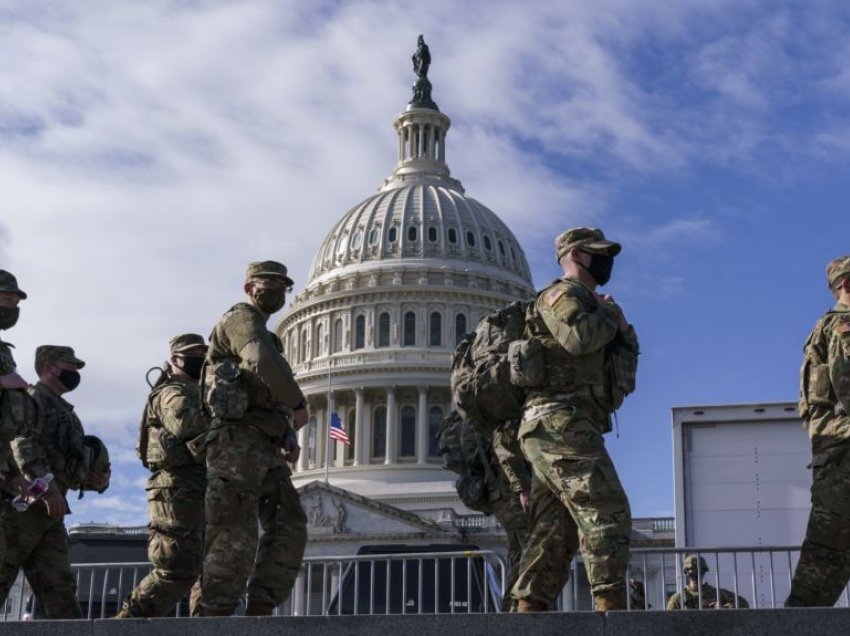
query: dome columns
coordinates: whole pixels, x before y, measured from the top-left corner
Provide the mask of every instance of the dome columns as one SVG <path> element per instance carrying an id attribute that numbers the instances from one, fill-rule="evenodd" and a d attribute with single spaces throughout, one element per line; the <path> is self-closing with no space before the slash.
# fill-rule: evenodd
<path id="1" fill-rule="evenodd" d="M 394 464 L 398 463 L 398 429 L 396 413 L 397 409 L 396 402 L 396 386 L 386 386 L 387 405 L 386 424 L 386 439 L 385 464 Z"/>

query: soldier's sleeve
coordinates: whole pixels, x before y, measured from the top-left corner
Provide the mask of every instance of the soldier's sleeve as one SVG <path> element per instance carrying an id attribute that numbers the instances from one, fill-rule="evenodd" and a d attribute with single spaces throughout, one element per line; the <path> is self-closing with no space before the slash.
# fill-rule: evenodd
<path id="1" fill-rule="evenodd" d="M 193 438 L 207 430 L 208 423 L 202 412 L 199 401 L 187 395 L 177 386 L 169 386 L 161 391 L 159 395 L 159 404 L 160 418 L 164 428 L 170 433 L 179 439 L 186 440 Z"/>
<path id="2" fill-rule="evenodd" d="M 843 408 L 845 414 L 850 415 L 850 312 L 844 312 L 835 322 L 832 328 L 834 333 L 830 340 L 828 364 L 830 380 L 837 400 Z"/>
<path id="3" fill-rule="evenodd" d="M 253 372 L 268 388 L 272 401 L 294 408 L 300 405 L 304 400 L 304 396 L 295 380 L 291 367 L 276 347 L 270 333 L 258 318 L 248 312 L 235 312 L 227 321 L 225 328 L 232 347 L 242 361 L 241 366 Z"/>
<path id="4" fill-rule="evenodd" d="M 497 428 L 493 436 L 493 446 L 495 455 L 510 484 L 511 491 L 516 492 L 530 491 L 531 485 L 531 475 L 527 461 L 522 453 L 517 434 L 517 427 L 509 422 Z"/>
<path id="5" fill-rule="evenodd" d="M 46 450 L 42 442 L 43 437 L 48 424 L 49 413 L 45 412 L 45 406 L 36 402 L 35 409 L 28 426 L 11 442 L 11 446 L 15 461 L 23 475 L 29 480 L 43 476 L 50 472 L 50 465 Z"/>
<path id="6" fill-rule="evenodd" d="M 600 350 L 615 337 L 619 326 L 620 309 L 612 302 L 603 302 L 593 309 L 584 302 L 568 287 L 561 285 L 555 285 L 540 295 L 537 301 L 537 310 L 551 333 L 568 352 L 575 355 L 585 354 Z"/>
<path id="7" fill-rule="evenodd" d="M 677 592 L 671 596 L 666 605 L 666 610 L 676 610 L 680 609 L 680 594 Z"/>

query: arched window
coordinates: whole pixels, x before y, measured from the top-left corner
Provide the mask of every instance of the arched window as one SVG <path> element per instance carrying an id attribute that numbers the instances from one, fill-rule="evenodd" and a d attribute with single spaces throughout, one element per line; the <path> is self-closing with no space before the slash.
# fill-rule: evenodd
<path id="1" fill-rule="evenodd" d="M 301 347 L 300 345 L 301 356 L 300 361 L 302 362 L 306 361 L 309 357 L 308 344 L 308 331 L 306 326 L 301 333 Z"/>
<path id="2" fill-rule="evenodd" d="M 385 406 L 379 406 L 374 410 L 372 433 L 372 459 L 383 459 L 386 455 L 386 434 L 387 410 Z"/>
<path id="3" fill-rule="evenodd" d="M 354 349 L 361 349 L 365 347 L 365 324 L 366 320 L 364 315 L 358 315 L 355 320 L 355 336 Z"/>
<path id="4" fill-rule="evenodd" d="M 457 242 L 457 233 L 455 229 L 453 228 L 449 228 L 448 231 L 448 239 L 451 244 L 456 244 Z"/>
<path id="5" fill-rule="evenodd" d="M 396 241 L 397 237 L 397 228 L 395 227 L 391 227 L 388 232 L 388 241 L 391 243 Z"/>
<path id="6" fill-rule="evenodd" d="M 414 226 L 412 226 L 408 228 L 408 241 L 413 242 L 417 240 L 417 228 Z"/>
<path id="7" fill-rule="evenodd" d="M 316 357 L 320 357 L 323 353 L 324 345 L 324 332 L 323 323 L 318 323 L 316 330 L 316 340 L 315 347 Z"/>
<path id="8" fill-rule="evenodd" d="M 437 240 L 437 228 L 433 226 L 432 226 L 428 228 L 428 240 L 431 242 L 436 242 Z"/>
<path id="9" fill-rule="evenodd" d="M 347 433 L 350 440 L 350 444 L 345 446 L 345 460 L 353 460 L 354 456 L 354 450 L 356 441 L 356 413 L 355 409 L 351 409 L 348 414 Z"/>
<path id="10" fill-rule="evenodd" d="M 314 416 L 310 418 L 308 426 L 308 467 L 312 468 L 317 466 L 317 457 L 318 453 L 317 449 L 318 433 L 317 418 Z"/>
<path id="11" fill-rule="evenodd" d="M 387 311 L 380 314 L 378 322 L 378 330 L 377 347 L 388 347 L 390 343 L 390 315 Z"/>
<path id="12" fill-rule="evenodd" d="M 483 238 L 484 244 L 484 246 L 487 251 L 491 251 L 492 249 L 492 245 L 491 240 L 489 236 L 485 235 Z"/>
<path id="13" fill-rule="evenodd" d="M 433 406 L 429 409 L 428 430 L 428 457 L 432 459 L 438 459 L 439 457 L 437 446 L 437 438 L 443 417 L 443 409 L 438 406 Z"/>
<path id="14" fill-rule="evenodd" d="M 466 235 L 466 239 L 468 246 L 473 247 L 475 247 L 476 244 L 475 235 L 472 231 L 467 231 Z"/>
<path id="15" fill-rule="evenodd" d="M 467 322 L 465 314 L 460 313 L 456 315 L 455 322 L 455 345 L 456 347 L 467 333 Z"/>
<path id="16" fill-rule="evenodd" d="M 378 237 L 379 233 L 377 227 L 370 230 L 368 238 L 369 245 L 375 245 L 378 241 Z"/>
<path id="17" fill-rule="evenodd" d="M 334 323 L 333 338 L 333 353 L 338 353 L 342 351 L 343 345 L 343 323 L 341 318 L 337 318 Z"/>
<path id="18" fill-rule="evenodd" d="M 500 239 L 498 242 L 498 248 L 501 256 L 505 256 L 506 254 L 504 244 Z"/>
<path id="19" fill-rule="evenodd" d="M 352 249 L 356 250 L 360 248 L 362 244 L 362 230 L 357 230 L 354 234 L 352 238 L 351 245 Z"/>
<path id="20" fill-rule="evenodd" d="M 411 458 L 415 457 L 416 451 L 416 410 L 414 406 L 406 405 L 401 410 L 400 450 L 399 455 L 400 458 Z"/>
<path id="21" fill-rule="evenodd" d="M 442 325 L 441 314 L 438 312 L 433 312 L 430 314 L 429 327 L 429 346 L 441 346 Z"/>
<path id="22" fill-rule="evenodd" d="M 415 346 L 416 342 L 415 334 L 416 328 L 416 316 L 414 312 L 410 311 L 404 314 L 404 329 L 402 346 Z"/>

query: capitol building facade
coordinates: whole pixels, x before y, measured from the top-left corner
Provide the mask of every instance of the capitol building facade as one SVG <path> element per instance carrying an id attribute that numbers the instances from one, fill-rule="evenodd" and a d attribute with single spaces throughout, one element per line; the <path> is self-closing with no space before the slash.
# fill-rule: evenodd
<path id="1" fill-rule="evenodd" d="M 398 164 L 376 193 L 350 209 L 333 227 L 316 252 L 305 289 L 298 294 L 277 328 L 285 353 L 308 400 L 312 419 L 300 432 L 302 454 L 292 478 L 297 488 L 326 477 L 333 486 L 410 512 L 450 508 L 459 513 L 469 513 L 454 492 L 455 475 L 439 467 L 435 437 L 442 419 L 452 408 L 448 376 L 456 344 L 484 315 L 517 299 L 530 298 L 534 292 L 526 257 L 512 232 L 490 209 L 466 195 L 461 182 L 451 176 L 445 158 L 450 121 L 430 99 L 430 85 L 426 102 L 414 100 L 393 121 L 398 147 Z M 338 414 L 351 441 L 349 445 L 329 439 L 329 412 Z"/>

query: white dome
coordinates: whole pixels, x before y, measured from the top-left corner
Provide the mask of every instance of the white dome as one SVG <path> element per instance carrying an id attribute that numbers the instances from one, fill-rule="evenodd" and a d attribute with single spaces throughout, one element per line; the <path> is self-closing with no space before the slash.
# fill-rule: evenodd
<path id="1" fill-rule="evenodd" d="M 417 99 L 393 120 L 398 139 L 398 164 L 377 193 L 349 210 L 330 231 L 314 257 L 306 288 L 298 293 L 277 328 L 286 356 L 308 401 L 311 419 L 299 434 L 303 451 L 292 480 L 297 487 L 320 477 L 327 470 L 337 486 L 412 511 L 448 507 L 466 513 L 454 489 L 455 475 L 441 468 L 434 441 L 440 421 L 453 408 L 448 377 L 456 344 L 484 315 L 514 300 L 530 298 L 534 292 L 526 258 L 514 235 L 492 211 L 465 194 L 462 184 L 451 176 L 445 161 L 445 138 L 451 122 L 430 99 Z M 329 440 L 329 423 L 333 413 L 347 432 L 351 446 Z"/>
<path id="2" fill-rule="evenodd" d="M 514 235 L 494 213 L 474 199 L 465 196 L 462 190 L 447 184 L 418 183 L 387 188 L 359 204 L 346 213 L 326 237 L 315 256 L 309 275 L 308 287 L 344 273 L 346 269 L 355 268 L 362 272 L 377 268 L 398 268 L 402 261 L 440 260 L 442 267 L 466 270 L 472 265 L 483 273 L 521 285 L 531 286 L 529 270 L 525 256 Z"/>

